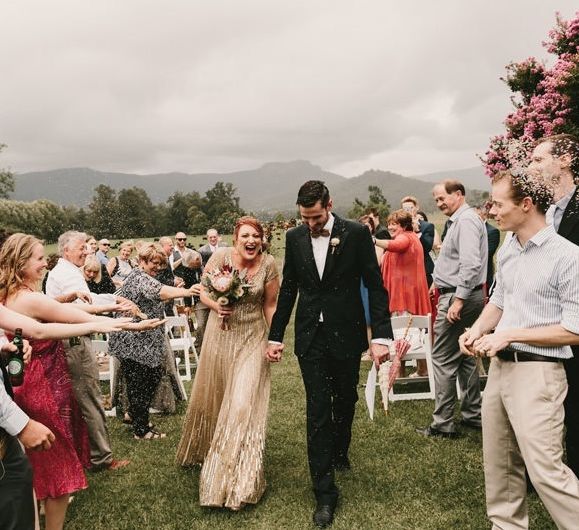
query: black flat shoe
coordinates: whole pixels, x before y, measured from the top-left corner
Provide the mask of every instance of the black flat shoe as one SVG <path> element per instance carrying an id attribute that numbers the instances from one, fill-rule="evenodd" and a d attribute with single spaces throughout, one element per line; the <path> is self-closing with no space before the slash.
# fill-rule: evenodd
<path id="1" fill-rule="evenodd" d="M 416 431 L 419 434 L 427 438 L 443 438 L 454 439 L 458 438 L 458 433 L 454 432 L 445 432 L 429 426 L 425 428 L 417 428 Z"/>
<path id="2" fill-rule="evenodd" d="M 331 505 L 323 504 L 318 504 L 315 511 L 314 510 L 313 519 L 314 525 L 320 528 L 325 528 L 331 525 L 333 521 L 334 513 L 334 509 Z"/>

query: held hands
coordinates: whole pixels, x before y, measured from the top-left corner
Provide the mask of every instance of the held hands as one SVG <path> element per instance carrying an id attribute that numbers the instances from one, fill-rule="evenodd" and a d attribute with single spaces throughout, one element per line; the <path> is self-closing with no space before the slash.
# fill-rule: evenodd
<path id="1" fill-rule="evenodd" d="M 490 357 L 494 356 L 500 351 L 508 347 L 511 341 L 509 339 L 506 331 L 501 331 L 486 335 L 484 335 L 474 342 L 474 349 L 482 353 L 482 355 Z"/>
<path id="2" fill-rule="evenodd" d="M 474 344 L 482 335 L 479 331 L 474 328 L 466 328 L 464 333 L 460 335 L 459 340 L 459 346 L 462 353 L 469 356 L 482 356 L 480 352 L 475 349 Z"/>
<path id="3" fill-rule="evenodd" d="M 462 352 L 467 355 L 482 357 L 491 357 L 496 355 L 498 351 L 506 348 L 510 345 L 510 341 L 506 332 L 496 332 L 492 334 L 483 334 L 475 328 L 466 329 L 466 330 L 459 338 L 459 345 Z"/>
<path id="4" fill-rule="evenodd" d="M 282 353 L 284 348 L 284 344 L 278 344 L 269 342 L 265 353 L 266 359 L 270 362 L 280 362 L 282 359 Z"/>
<path id="5" fill-rule="evenodd" d="M 390 355 L 389 348 L 387 345 L 372 342 L 370 345 L 370 353 L 373 361 L 377 369 L 379 369 L 381 363 L 389 359 Z"/>
<path id="6" fill-rule="evenodd" d="M 30 419 L 22 431 L 18 434 L 18 438 L 26 449 L 37 450 L 46 450 L 50 449 L 55 439 L 55 437 L 51 430 L 44 426 L 43 424 Z"/>

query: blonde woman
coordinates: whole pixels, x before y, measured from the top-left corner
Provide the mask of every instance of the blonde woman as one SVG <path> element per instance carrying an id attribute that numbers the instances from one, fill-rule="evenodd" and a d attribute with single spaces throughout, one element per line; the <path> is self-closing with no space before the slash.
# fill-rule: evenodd
<path id="1" fill-rule="evenodd" d="M 91 293 L 98 294 L 111 294 L 116 291 L 116 287 L 110 277 L 105 265 L 102 264 L 95 255 L 90 255 L 86 257 L 84 266 L 81 268 L 88 287 Z"/>
<path id="2" fill-rule="evenodd" d="M 122 286 L 125 280 L 133 269 L 130 259 L 134 246 L 132 240 L 129 240 L 121 243 L 118 256 L 112 257 L 107 264 L 107 271 L 112 280 L 117 288 Z"/>

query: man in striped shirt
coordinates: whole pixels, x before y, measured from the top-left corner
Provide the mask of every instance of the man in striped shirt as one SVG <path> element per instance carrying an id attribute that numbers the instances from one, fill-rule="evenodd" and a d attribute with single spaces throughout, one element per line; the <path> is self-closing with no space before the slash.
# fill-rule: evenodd
<path id="1" fill-rule="evenodd" d="M 483 448 L 487 512 L 495 528 L 507 529 L 528 528 L 525 469 L 545 506 L 559 528 L 576 528 L 579 520 L 579 479 L 562 461 L 562 447 L 564 412 L 563 403 L 568 386 L 562 361 L 572 356 L 570 344 L 579 344 L 579 248 L 557 234 L 552 226 L 546 224 L 545 213 L 553 196 L 548 188 L 525 176 L 514 176 L 508 172 L 501 172 L 493 180 L 492 192 L 493 204 L 491 211 L 501 230 L 512 231 L 499 251 L 496 285 L 490 301 L 477 321 L 460 338 L 461 350 L 466 354 L 492 357 L 482 408 Z"/>

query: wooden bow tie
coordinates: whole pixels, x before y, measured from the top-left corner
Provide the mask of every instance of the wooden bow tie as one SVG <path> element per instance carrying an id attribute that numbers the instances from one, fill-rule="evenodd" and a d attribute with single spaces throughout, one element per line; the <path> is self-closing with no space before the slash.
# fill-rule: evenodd
<path id="1" fill-rule="evenodd" d="M 312 238 L 324 237 L 328 237 L 331 235 L 330 234 L 329 230 L 325 229 L 322 229 L 318 231 L 310 231 L 310 234 Z"/>

